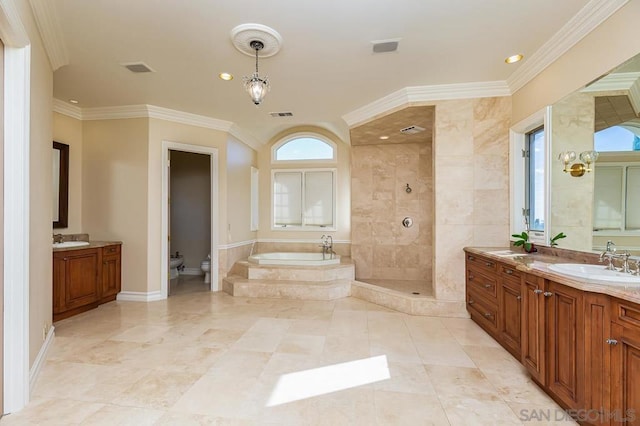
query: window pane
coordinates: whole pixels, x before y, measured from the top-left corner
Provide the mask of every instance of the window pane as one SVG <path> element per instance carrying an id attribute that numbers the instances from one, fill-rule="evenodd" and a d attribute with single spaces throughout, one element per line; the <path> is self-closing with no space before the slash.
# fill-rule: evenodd
<path id="1" fill-rule="evenodd" d="M 594 230 L 612 229 L 619 230 L 622 226 L 622 197 L 623 167 L 596 167 L 594 189 Z"/>
<path id="2" fill-rule="evenodd" d="M 629 151 L 640 150 L 640 138 L 633 132 L 622 126 L 613 126 L 599 131 L 594 134 L 594 149 L 599 152 L 610 152 Z M 635 130 L 638 131 L 637 127 Z"/>
<path id="3" fill-rule="evenodd" d="M 627 168 L 626 207 L 626 230 L 636 230 L 640 229 L 640 167 L 635 166 Z"/>
<path id="4" fill-rule="evenodd" d="M 333 182 L 333 173 L 330 171 L 315 171 L 313 172 L 306 172 L 305 177 L 305 224 L 317 226 L 333 226 L 333 191 L 334 187 Z"/>
<path id="5" fill-rule="evenodd" d="M 276 172 L 274 175 L 274 223 L 277 226 L 292 225 L 301 225 L 302 213 L 302 174 L 299 172 Z"/>
<path id="6" fill-rule="evenodd" d="M 528 134 L 528 150 L 529 154 L 528 169 L 528 197 L 529 221 L 530 229 L 536 231 L 544 231 L 545 199 L 545 184 L 544 180 L 545 168 L 545 146 L 544 129 L 542 128 Z"/>
<path id="7" fill-rule="evenodd" d="M 279 147 L 275 152 L 275 159 L 279 161 L 296 160 L 332 160 L 334 157 L 334 148 L 329 144 L 319 139 L 307 137 L 303 137 L 301 138 L 294 139 Z"/>

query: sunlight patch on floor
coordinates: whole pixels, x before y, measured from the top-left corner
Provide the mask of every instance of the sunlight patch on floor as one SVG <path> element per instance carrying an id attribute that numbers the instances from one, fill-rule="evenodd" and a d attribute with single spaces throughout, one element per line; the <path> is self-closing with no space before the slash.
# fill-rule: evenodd
<path id="1" fill-rule="evenodd" d="M 276 384 L 266 405 L 268 407 L 274 406 L 355 387 L 389 379 L 390 375 L 386 355 L 373 357 L 287 374 L 281 376 Z"/>

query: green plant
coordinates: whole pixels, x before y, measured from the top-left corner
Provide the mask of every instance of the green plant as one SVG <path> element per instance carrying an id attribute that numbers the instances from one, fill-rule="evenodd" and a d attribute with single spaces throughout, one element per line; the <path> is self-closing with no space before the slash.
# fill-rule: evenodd
<path id="1" fill-rule="evenodd" d="M 550 240 L 550 243 L 551 247 L 557 246 L 558 245 L 557 240 L 568 237 L 567 236 L 567 235 L 562 232 L 560 232 Z"/>
<path id="2" fill-rule="evenodd" d="M 522 246 L 525 251 L 529 253 L 536 251 L 534 244 L 534 243 L 530 242 L 528 232 L 524 231 L 520 234 L 512 234 L 512 237 L 516 238 L 516 241 L 512 244 L 515 246 Z"/>

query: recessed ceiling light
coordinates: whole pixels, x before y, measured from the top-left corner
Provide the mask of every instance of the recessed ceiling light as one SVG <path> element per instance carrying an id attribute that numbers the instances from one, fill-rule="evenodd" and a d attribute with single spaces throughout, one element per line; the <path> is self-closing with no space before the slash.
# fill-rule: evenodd
<path id="1" fill-rule="evenodd" d="M 389 136 L 383 135 L 384 136 L 380 136 L 379 139 L 382 140 L 388 140 L 389 138 Z"/>
<path id="2" fill-rule="evenodd" d="M 523 59 L 523 55 L 521 54 L 518 54 L 510 56 L 509 57 L 505 59 L 505 63 L 510 64 L 518 62 Z"/>
<path id="3" fill-rule="evenodd" d="M 69 102 L 73 104 L 78 104 L 79 102 L 78 100 L 74 99 L 69 99 Z"/>
<path id="4" fill-rule="evenodd" d="M 225 72 L 223 72 L 219 74 L 219 78 L 226 81 L 229 81 L 233 79 L 233 75 L 229 73 Z"/>

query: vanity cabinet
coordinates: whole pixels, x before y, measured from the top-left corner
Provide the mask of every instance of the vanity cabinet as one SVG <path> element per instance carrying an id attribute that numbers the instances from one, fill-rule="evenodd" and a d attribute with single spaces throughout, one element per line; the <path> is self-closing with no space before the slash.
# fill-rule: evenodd
<path id="1" fill-rule="evenodd" d="M 606 425 L 640 425 L 640 305 L 608 295 L 586 291 L 530 273 L 523 272 L 510 265 L 467 252 L 466 270 L 467 280 L 467 307 L 472 319 L 490 334 L 522 363 L 536 382 L 565 409 L 573 410 L 581 424 Z M 514 345 L 520 341 L 520 352 L 514 350 Z M 492 299 L 494 283 L 497 297 Z M 494 311 L 496 316 L 495 323 L 491 320 Z M 520 334 L 515 330 L 520 324 Z"/>
<path id="2" fill-rule="evenodd" d="M 520 359 L 521 347 L 521 318 L 522 300 L 520 286 L 520 272 L 509 266 L 481 256 L 473 255 L 467 255 L 466 265 L 467 299 L 467 308 L 472 318 L 514 356 Z"/>
<path id="3" fill-rule="evenodd" d="M 53 322 L 57 321 L 77 314 L 96 307 L 100 304 L 115 300 L 117 294 L 121 288 L 121 256 L 119 243 L 102 247 L 90 247 L 72 250 L 54 251 L 53 256 Z"/>

